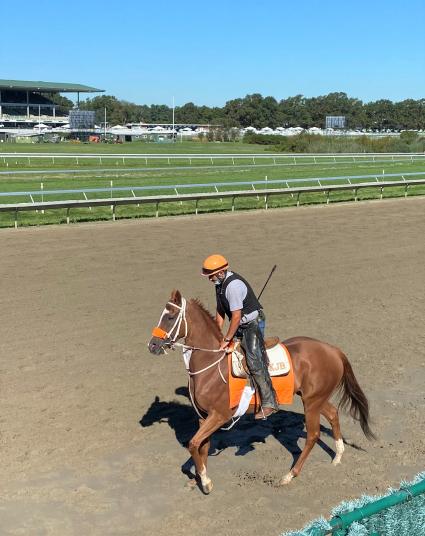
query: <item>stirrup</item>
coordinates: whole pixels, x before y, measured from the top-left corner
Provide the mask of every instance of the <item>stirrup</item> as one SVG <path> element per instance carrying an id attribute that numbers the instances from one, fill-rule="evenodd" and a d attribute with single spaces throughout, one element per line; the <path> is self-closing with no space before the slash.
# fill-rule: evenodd
<path id="1" fill-rule="evenodd" d="M 260 409 L 256 414 L 255 412 L 254 419 L 257 420 L 267 420 L 267 418 L 278 411 L 276 408 L 270 407 L 266 407 L 264 411 L 262 405 Z"/>

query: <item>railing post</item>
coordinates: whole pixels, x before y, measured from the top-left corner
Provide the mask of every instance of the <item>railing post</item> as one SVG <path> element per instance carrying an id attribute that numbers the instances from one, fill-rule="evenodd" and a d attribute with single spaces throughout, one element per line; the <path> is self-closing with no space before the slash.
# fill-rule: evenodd
<path id="1" fill-rule="evenodd" d="M 297 207 L 300 206 L 300 193 L 298 190 L 297 195 Z"/>
<path id="2" fill-rule="evenodd" d="M 43 182 L 39 183 L 41 184 L 41 201 L 44 202 L 44 186 Z M 41 213 L 44 214 L 44 209 L 43 210 L 42 208 Z"/>
<path id="3" fill-rule="evenodd" d="M 157 201 L 156 204 L 156 217 L 159 217 L 159 201 Z"/>
<path id="4" fill-rule="evenodd" d="M 179 195 L 177 188 L 174 188 L 175 191 L 177 196 Z M 180 205 L 184 204 L 183 203 L 183 201 L 180 201 Z"/>
<path id="5" fill-rule="evenodd" d="M 232 196 L 232 211 L 236 210 L 235 209 L 235 196 Z"/>
<path id="6" fill-rule="evenodd" d="M 70 207 L 67 207 L 67 214 L 66 219 L 68 225 L 70 222 L 69 211 L 70 213 Z"/>
<path id="7" fill-rule="evenodd" d="M 197 216 L 198 212 L 198 203 L 199 199 L 196 199 L 195 202 L 195 213 Z"/>
<path id="8" fill-rule="evenodd" d="M 15 220 L 14 225 L 16 229 L 18 226 L 18 210 L 16 207 L 15 212 Z"/>
<path id="9" fill-rule="evenodd" d="M 214 187 L 217 193 L 219 193 L 219 191 L 216 185 L 214 185 Z M 220 198 L 220 202 L 222 203 L 223 202 L 223 198 Z"/>
<path id="10" fill-rule="evenodd" d="M 117 220 L 116 219 L 116 205 L 114 202 L 113 207 L 113 221 Z"/>

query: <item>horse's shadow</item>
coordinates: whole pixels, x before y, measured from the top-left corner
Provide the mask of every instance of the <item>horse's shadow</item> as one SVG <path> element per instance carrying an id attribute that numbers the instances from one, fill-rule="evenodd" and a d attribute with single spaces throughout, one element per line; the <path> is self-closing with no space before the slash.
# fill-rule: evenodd
<path id="1" fill-rule="evenodd" d="M 290 411 L 280 411 L 264 421 L 255 421 L 252 415 L 243 416 L 234 427 L 227 431 L 219 430 L 212 435 L 209 455 L 214 456 L 219 454 L 228 447 L 236 447 L 235 456 L 243 456 L 255 449 L 255 443 L 264 443 L 267 437 L 271 436 L 278 440 L 288 451 L 293 457 L 291 468 L 293 467 L 302 451 L 298 445 L 298 439 L 307 437 L 304 430 L 305 420 L 303 414 Z M 189 441 L 195 434 L 198 428 L 198 418 L 192 406 L 176 401 L 167 402 L 161 401 L 157 395 L 140 422 L 141 427 L 147 427 L 157 423 L 167 423 L 175 433 L 177 441 L 183 446 L 187 447 Z M 194 475 L 190 472 L 193 465 L 191 458 L 182 466 L 182 471 L 192 479 Z M 332 459 L 336 453 L 325 443 L 319 439 L 318 444 Z M 188 388 L 179 386 L 174 393 L 188 398 Z M 332 437 L 331 429 L 321 425 L 321 432 Z"/>

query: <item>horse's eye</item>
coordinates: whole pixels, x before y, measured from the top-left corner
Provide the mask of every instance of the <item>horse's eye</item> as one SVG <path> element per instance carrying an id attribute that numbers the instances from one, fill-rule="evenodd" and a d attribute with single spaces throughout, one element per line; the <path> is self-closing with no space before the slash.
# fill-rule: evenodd
<path id="1" fill-rule="evenodd" d="M 174 317 L 172 316 L 168 316 L 168 320 L 170 321 L 174 320 Z"/>

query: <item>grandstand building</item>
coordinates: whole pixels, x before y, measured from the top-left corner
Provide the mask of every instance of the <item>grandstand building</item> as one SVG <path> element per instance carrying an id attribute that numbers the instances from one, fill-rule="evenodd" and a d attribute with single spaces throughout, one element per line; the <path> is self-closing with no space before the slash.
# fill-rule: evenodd
<path id="1" fill-rule="evenodd" d="M 68 113 L 55 100 L 56 95 L 64 93 L 71 93 L 77 95 L 77 109 L 79 104 L 80 93 L 99 93 L 105 90 L 79 84 L 61 83 L 34 81 L 28 81 L 6 80 L 0 79 L 0 128 L 17 129 L 32 129 L 41 123 L 50 127 L 59 127 L 69 122 Z"/>

